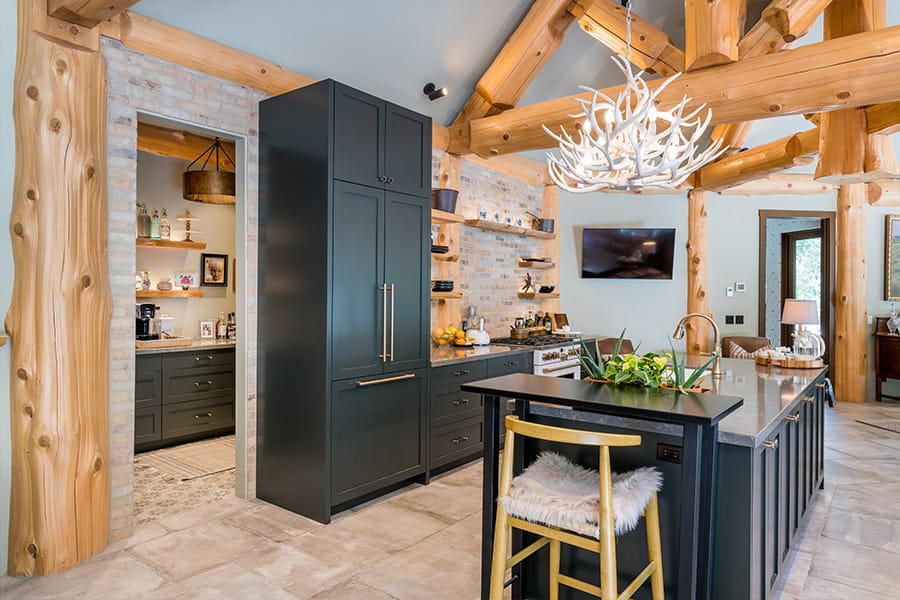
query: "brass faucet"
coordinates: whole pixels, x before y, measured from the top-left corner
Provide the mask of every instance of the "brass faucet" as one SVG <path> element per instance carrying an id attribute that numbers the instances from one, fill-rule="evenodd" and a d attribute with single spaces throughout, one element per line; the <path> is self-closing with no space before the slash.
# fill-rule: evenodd
<path id="1" fill-rule="evenodd" d="M 714 342 L 715 346 L 714 350 L 715 358 L 712 367 L 712 377 L 717 379 L 723 376 L 720 365 L 720 359 L 722 352 L 719 329 L 715 321 L 708 315 L 701 313 L 689 313 L 680 319 L 672 336 L 675 339 L 682 339 L 685 334 L 685 325 L 688 320 L 695 317 L 706 319 L 712 325 L 714 332 Z"/>

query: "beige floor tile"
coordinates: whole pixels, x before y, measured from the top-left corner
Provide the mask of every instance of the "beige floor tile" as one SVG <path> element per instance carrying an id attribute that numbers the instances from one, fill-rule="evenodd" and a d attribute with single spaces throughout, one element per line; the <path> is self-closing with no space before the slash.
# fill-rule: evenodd
<path id="1" fill-rule="evenodd" d="M 261 502 L 254 502 L 249 510 L 238 512 L 226 517 L 225 521 L 276 542 L 288 540 L 314 528 L 323 527 L 319 523 L 273 505 Z"/>
<path id="2" fill-rule="evenodd" d="M 431 482 L 440 482 L 449 485 L 458 485 L 476 487 L 480 490 L 483 482 L 483 461 L 479 459 L 471 463 L 451 470 L 436 476 L 432 478 Z"/>
<path id="3" fill-rule="evenodd" d="M 480 561 L 471 554 L 448 546 L 432 537 L 397 553 L 373 566 L 356 577 L 361 582 L 390 594 L 401 600 L 456 600 L 477 596 L 480 588 Z"/>
<path id="4" fill-rule="evenodd" d="M 481 538 L 482 518 L 480 512 L 462 520 L 451 526 L 435 534 L 429 538 L 447 546 L 459 550 L 467 552 L 480 559 L 481 553 Z"/>
<path id="5" fill-rule="evenodd" d="M 349 580 L 314 596 L 311 600 L 396 600 L 396 597 L 377 589 L 373 588 L 355 580 Z"/>
<path id="6" fill-rule="evenodd" d="M 226 517 L 241 511 L 249 510 L 252 506 L 251 502 L 233 496 L 209 505 L 199 506 L 164 517 L 153 522 L 171 531 L 177 531 L 220 518 Z"/>
<path id="7" fill-rule="evenodd" d="M 364 542 L 389 552 L 394 552 L 407 547 L 447 527 L 447 523 L 427 513 L 399 505 L 393 500 L 369 507 L 365 510 L 350 515 L 329 525 L 326 529 L 333 535 L 341 535 L 347 538 Z"/>
<path id="8" fill-rule="evenodd" d="M 284 543 L 271 545 L 261 551 L 246 555 L 236 562 L 241 566 L 283 586 L 286 590 L 300 598 L 308 598 L 348 579 L 361 570 L 378 561 L 388 557 L 385 552 L 362 542 L 333 534 L 326 528 L 312 530 Z"/>
<path id="9" fill-rule="evenodd" d="M 466 485 L 451 485 L 438 481 L 394 498 L 391 502 L 429 514 L 450 523 L 456 522 L 481 511 L 481 489 Z"/>
<path id="10" fill-rule="evenodd" d="M 220 520 L 202 523 L 135 546 L 126 551 L 153 566 L 168 579 L 178 581 L 232 561 L 244 555 L 258 552 L 273 543 L 262 537 Z"/>
<path id="11" fill-rule="evenodd" d="M 75 598 L 82 600 L 108 600 L 122 598 L 131 598 L 142 593 L 156 589 L 168 582 L 161 577 L 149 566 L 124 552 L 112 556 L 96 557 L 69 571 L 53 575 L 33 578 L 4 592 L 2 596 L 4 600 L 67 600 Z"/>
<path id="12" fill-rule="evenodd" d="M 855 485 L 842 485 L 835 488 L 831 502 L 830 507 L 838 515 L 844 512 L 853 512 L 879 516 L 890 519 L 898 516 L 897 506 L 900 501 L 900 480 L 896 481 L 885 483 L 877 482 L 859 486 Z"/>
<path id="13" fill-rule="evenodd" d="M 815 557 L 808 576 L 832 581 L 867 591 L 890 596 L 895 595 L 900 587 L 900 571 L 897 567 L 897 554 L 869 548 L 833 539 L 822 537 L 816 547 Z"/>
<path id="14" fill-rule="evenodd" d="M 848 455 L 853 458 L 891 458 L 894 454 L 893 449 L 888 446 L 869 439 L 845 439 L 833 439 L 826 442 L 827 448 L 841 452 Z M 847 457 L 837 457 L 842 459 L 847 460 Z"/>
<path id="15" fill-rule="evenodd" d="M 809 576 L 798 600 L 896 600 L 897 595 L 886 595 L 870 592 L 851 585 L 847 585 L 814 576 Z"/>
<path id="16" fill-rule="evenodd" d="M 828 516 L 821 534 L 831 539 L 840 540 L 859 545 L 900 554 L 900 519 L 889 519 L 861 513 L 847 512 L 836 512 Z M 895 512 L 900 513 L 895 506 Z"/>
<path id="17" fill-rule="evenodd" d="M 252 599 L 269 600 L 297 600 L 296 596 L 285 591 L 278 585 L 233 563 L 229 563 L 137 597 L 135 600 L 179 600 L 192 599 L 215 600 L 248 600 Z"/>

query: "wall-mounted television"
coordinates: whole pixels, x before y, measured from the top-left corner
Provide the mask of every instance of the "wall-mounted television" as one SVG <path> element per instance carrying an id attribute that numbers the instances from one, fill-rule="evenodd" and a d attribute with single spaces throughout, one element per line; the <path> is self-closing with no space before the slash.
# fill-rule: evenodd
<path id="1" fill-rule="evenodd" d="M 675 228 L 585 228 L 583 232 L 582 247 L 582 278 L 639 279 L 672 279 L 675 238 Z"/>

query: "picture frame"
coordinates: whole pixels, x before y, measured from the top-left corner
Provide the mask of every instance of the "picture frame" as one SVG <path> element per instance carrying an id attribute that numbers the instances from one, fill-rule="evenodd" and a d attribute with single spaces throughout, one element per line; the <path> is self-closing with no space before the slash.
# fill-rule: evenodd
<path id="1" fill-rule="evenodd" d="M 201 320 L 199 323 L 200 339 L 215 339 L 216 335 L 215 326 L 215 322 L 212 320 Z"/>
<path id="2" fill-rule="evenodd" d="M 201 269 L 200 286 L 227 287 L 228 281 L 227 254 L 221 254 L 201 253 Z"/>
<path id="3" fill-rule="evenodd" d="M 888 214 L 885 219 L 885 254 L 884 297 L 885 301 L 900 301 L 900 214 Z"/>

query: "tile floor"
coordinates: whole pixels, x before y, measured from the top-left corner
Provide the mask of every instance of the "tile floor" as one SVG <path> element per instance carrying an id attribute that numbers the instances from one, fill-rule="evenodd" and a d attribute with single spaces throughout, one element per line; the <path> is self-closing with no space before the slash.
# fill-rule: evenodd
<path id="1" fill-rule="evenodd" d="M 414 485 L 342 514 L 326 527 L 262 502 L 228 498 L 211 505 L 194 508 L 138 526 L 131 538 L 114 542 L 102 554 L 68 572 L 38 579 L 0 577 L 0 594 L 5 600 L 71 598 L 106 600 L 186 598 L 222 599 L 463 600 L 478 598 L 481 467 L 475 463 L 437 478 L 428 486 Z M 900 435 L 855 422 L 859 418 L 900 418 L 900 404 L 842 404 L 826 413 L 826 486 L 811 510 L 778 597 L 782 600 L 896 600 L 900 582 L 900 459 Z"/>

